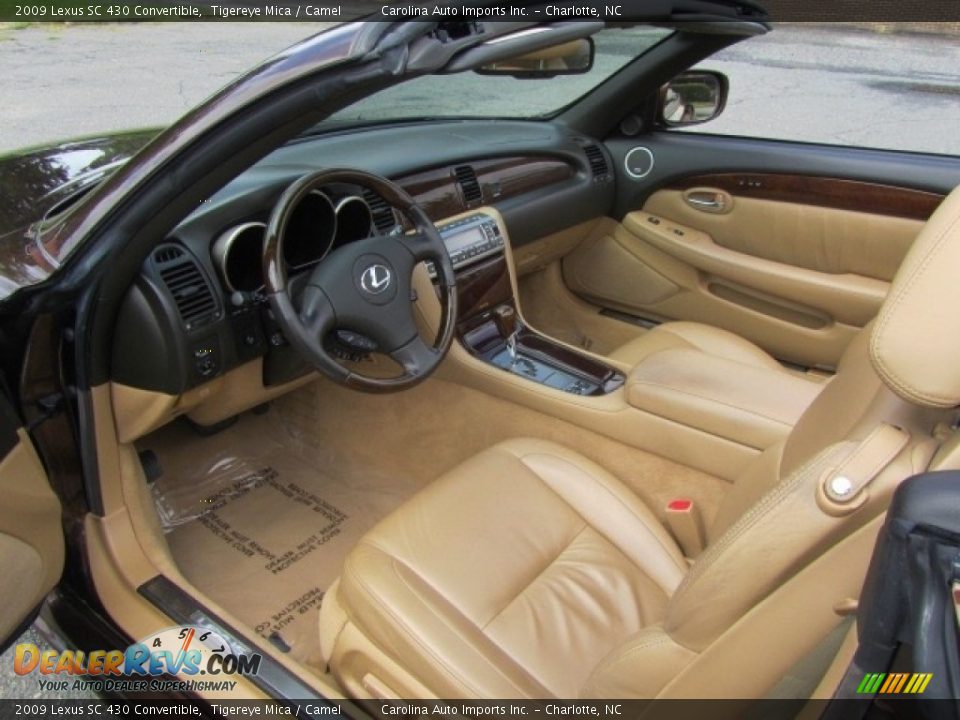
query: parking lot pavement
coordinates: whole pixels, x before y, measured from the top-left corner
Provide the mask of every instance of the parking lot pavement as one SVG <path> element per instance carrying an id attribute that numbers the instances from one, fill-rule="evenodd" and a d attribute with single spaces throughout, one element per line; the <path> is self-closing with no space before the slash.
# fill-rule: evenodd
<path id="1" fill-rule="evenodd" d="M 706 132 L 801 140 L 833 144 L 960 155 L 960 138 L 955 130 L 960 119 L 960 37 L 955 33 L 924 35 L 909 33 L 888 34 L 848 28 L 795 25 L 774 28 L 773 33 L 738 44 L 703 62 L 703 66 L 728 74 L 731 87 L 727 109 L 717 120 L 701 127 Z"/>
<path id="2" fill-rule="evenodd" d="M 37 681 L 38 677 L 36 673 L 29 676 L 21 677 L 14 673 L 14 661 L 15 647 L 17 643 L 30 643 L 36 645 L 42 650 L 50 647 L 35 629 L 30 629 L 25 633 L 5 652 L 0 657 L 0 698 L 13 698 L 27 700 L 48 700 L 54 696 L 60 699 L 72 699 L 81 700 L 96 699 L 96 694 L 88 690 L 81 689 L 64 691 L 53 693 L 47 690 L 42 690 Z"/>
<path id="3" fill-rule="evenodd" d="M 43 142 L 129 128 L 167 125 L 220 87 L 269 56 L 324 28 L 328 23 L 166 23 L 114 25 L 43 25 L 0 29 L 0 98 L 0 153 Z M 728 73 L 731 81 L 730 101 L 724 114 L 702 131 L 780 138 L 804 138 L 821 142 L 960 154 L 960 136 L 956 132 L 960 94 L 960 38 L 956 35 L 883 34 L 860 30 L 791 25 L 734 46 L 703 65 Z"/>
<path id="4" fill-rule="evenodd" d="M 231 80 L 272 55 L 330 25 L 326 23 L 217 23 L 205 22 L 114 25 L 38 25 L 15 29 L 0 29 L 0 98 L 0 153 L 48 141 L 83 136 L 111 130 L 168 125 Z"/>
<path id="5" fill-rule="evenodd" d="M 217 89 L 268 56 L 324 28 L 323 23 L 169 23 L 113 25 L 56 25 L 0 28 L 0 153 L 39 143 L 121 129 L 167 125 Z M 960 154 L 960 136 L 956 132 L 960 94 L 960 39 L 956 36 L 881 35 L 860 30 L 789 26 L 732 48 L 704 65 L 727 73 L 731 79 L 731 99 L 726 113 L 703 131 L 785 138 L 809 137 L 824 142 Z M 33 680 L 14 676 L 12 650 L 0 657 L 0 697 L 47 698 Z M 43 643 L 32 631 L 20 641 Z"/>

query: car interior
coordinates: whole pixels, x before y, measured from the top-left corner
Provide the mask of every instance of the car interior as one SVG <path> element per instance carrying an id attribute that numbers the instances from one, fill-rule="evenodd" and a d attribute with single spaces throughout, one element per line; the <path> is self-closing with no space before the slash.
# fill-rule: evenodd
<path id="1" fill-rule="evenodd" d="M 705 34 L 693 53 L 685 33 L 658 30 L 656 42 L 578 101 L 546 119 L 459 118 L 372 124 L 303 135 L 279 148 L 204 201 L 156 244 L 118 304 L 111 344 L 110 379 L 92 390 L 103 515 L 85 524 L 92 573 L 108 612 L 135 633 L 168 620 L 203 622 L 270 657 L 287 680 L 330 698 L 536 698 L 829 697 L 856 644 L 857 597 L 886 507 L 900 481 L 924 470 L 958 468 L 959 340 L 949 329 L 959 296 L 952 269 L 960 256 L 958 166 L 925 156 L 681 132 L 672 126 L 702 116 L 677 104 L 666 83 L 734 37 Z M 726 83 L 706 74 L 718 98 L 708 118 L 724 109 Z M 240 680 L 251 694 L 283 691 L 284 685 Z"/>

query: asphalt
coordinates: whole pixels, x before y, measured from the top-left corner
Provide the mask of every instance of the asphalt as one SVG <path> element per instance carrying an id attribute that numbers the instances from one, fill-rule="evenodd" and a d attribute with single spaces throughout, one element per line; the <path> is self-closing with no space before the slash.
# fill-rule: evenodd
<path id="1" fill-rule="evenodd" d="M 233 79 L 270 56 L 328 27 L 328 23 L 204 23 L 115 24 L 111 25 L 40 25 L 0 30 L 0 98 L 0 153 L 58 139 L 86 136 L 106 131 L 168 125 Z"/>
<path id="2" fill-rule="evenodd" d="M 0 154 L 40 143 L 122 129 L 169 124 L 207 96 L 265 58 L 324 28 L 326 23 L 167 23 L 116 25 L 47 25 L 0 28 Z M 701 131 L 940 153 L 960 154 L 960 36 L 899 34 L 791 25 L 735 46 L 703 65 L 728 73 L 731 81 L 730 101 L 724 114 Z M 498 98 L 505 113 L 515 108 L 516 98 Z M 459 100 L 451 95 L 448 110 L 456 112 Z"/>
<path id="3" fill-rule="evenodd" d="M 94 699 L 98 696 L 89 690 L 81 689 L 70 689 L 53 693 L 48 690 L 42 689 L 37 680 L 44 679 L 35 672 L 29 675 L 21 676 L 14 673 L 14 661 L 16 644 L 27 643 L 35 645 L 41 650 L 52 647 L 36 629 L 32 628 L 25 633 L 5 652 L 0 657 L 0 698 L 5 699 L 40 700 L 48 700 L 53 697 L 61 699 L 83 700 Z"/>
<path id="4" fill-rule="evenodd" d="M 155 24 L 0 27 L 0 154 L 30 145 L 113 130 L 169 124 L 210 94 L 262 60 L 325 27 L 320 23 L 161 23 Z M 727 73 L 731 81 L 730 103 L 723 116 L 701 131 L 960 155 L 960 39 L 955 35 L 888 34 L 813 26 L 789 26 L 734 47 L 703 65 Z M 13 675 L 12 649 L 0 657 L 0 697 L 45 698 L 35 681 Z M 20 641 L 44 644 L 43 640 L 30 632 Z M 450 98 L 450 112 L 457 110 L 456 98 Z"/>

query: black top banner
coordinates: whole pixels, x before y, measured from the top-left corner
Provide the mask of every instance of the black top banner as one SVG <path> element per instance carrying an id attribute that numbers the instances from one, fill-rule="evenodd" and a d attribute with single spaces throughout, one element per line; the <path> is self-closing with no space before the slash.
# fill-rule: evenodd
<path id="1" fill-rule="evenodd" d="M 950 23 L 960 30 L 960 0 L 761 0 L 758 4 L 748 0 L 560 0 L 553 2 L 530 2 L 526 0 L 414 2 L 363 0 L 337 3 L 326 0 L 295 2 L 287 0 L 228 0 L 198 2 L 194 0 L 0 0 L 0 22 L 88 22 L 253 21 L 340 22 L 358 20 L 378 22 L 394 22 L 406 19 L 468 22 L 601 20 L 607 22 L 660 22 L 709 17 L 722 20 L 766 20 L 783 22 Z"/>

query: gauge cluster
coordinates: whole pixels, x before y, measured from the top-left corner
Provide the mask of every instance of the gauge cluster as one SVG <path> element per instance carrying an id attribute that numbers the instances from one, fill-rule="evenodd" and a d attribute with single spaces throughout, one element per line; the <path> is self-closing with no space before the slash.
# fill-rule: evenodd
<path id="1" fill-rule="evenodd" d="M 288 272 L 293 274 L 314 266 L 334 249 L 348 243 L 369 237 L 374 229 L 373 212 L 362 195 L 336 188 L 325 189 L 308 193 L 298 204 L 291 216 L 282 241 L 283 253 Z M 254 293 L 263 289 L 262 254 L 267 224 L 258 220 L 234 225 L 219 235 L 212 245 L 211 254 L 225 289 L 229 292 Z"/>

